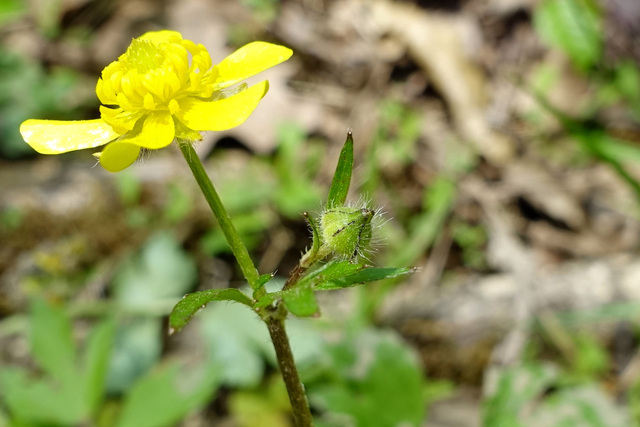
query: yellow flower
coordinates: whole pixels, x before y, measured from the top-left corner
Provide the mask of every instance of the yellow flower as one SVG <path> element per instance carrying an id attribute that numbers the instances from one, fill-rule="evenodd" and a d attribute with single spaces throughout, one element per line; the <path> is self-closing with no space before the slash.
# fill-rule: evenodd
<path id="1" fill-rule="evenodd" d="M 176 138 L 194 141 L 202 139 L 199 131 L 226 130 L 242 124 L 253 111 L 268 89 L 268 82 L 264 81 L 248 88 L 246 84 L 234 86 L 241 81 L 286 60 L 292 55 L 292 51 L 285 47 L 264 42 L 254 42 L 246 45 L 214 66 L 205 47 L 183 38 L 180 33 L 173 31 L 148 32 L 133 41 L 126 52 L 104 69 L 96 87 L 97 96 L 102 104 L 100 108 L 101 118 L 96 120 L 74 121 L 28 120 L 22 123 L 20 131 L 25 141 L 39 153 L 54 154 L 106 145 L 102 152 L 95 154 L 104 168 L 113 172 L 126 168 L 136 160 L 142 148 L 159 149 L 168 145 Z"/>

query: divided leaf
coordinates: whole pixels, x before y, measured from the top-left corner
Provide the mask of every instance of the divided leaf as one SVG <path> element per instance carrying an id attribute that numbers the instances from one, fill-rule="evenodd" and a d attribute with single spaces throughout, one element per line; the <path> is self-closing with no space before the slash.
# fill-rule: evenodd
<path id="1" fill-rule="evenodd" d="M 217 389 L 219 382 L 219 369 L 215 367 L 203 368 L 201 367 L 189 372 L 177 363 L 173 363 L 160 369 L 154 370 L 136 383 L 126 397 L 117 427 L 159 427 L 173 425 L 190 412 L 199 407 L 204 406 L 210 397 Z"/>
<path id="2" fill-rule="evenodd" d="M 169 320 L 170 329 L 170 333 L 174 333 L 180 331 L 183 327 L 187 325 L 193 316 L 210 302 L 215 301 L 233 301 L 241 303 L 251 307 L 252 305 L 252 300 L 238 289 L 232 288 L 226 289 L 212 289 L 189 294 L 185 295 L 176 305 L 171 312 Z"/>

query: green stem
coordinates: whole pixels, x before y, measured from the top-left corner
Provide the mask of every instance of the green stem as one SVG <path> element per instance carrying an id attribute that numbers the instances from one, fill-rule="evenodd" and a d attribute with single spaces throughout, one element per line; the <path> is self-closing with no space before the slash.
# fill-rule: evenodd
<path id="1" fill-rule="evenodd" d="M 284 319 L 275 316 L 271 316 L 265 319 L 276 353 L 278 365 L 281 372 L 288 394 L 294 417 L 295 427 L 313 427 L 313 421 L 304 389 L 299 377 L 290 346 L 284 323 Z M 280 303 L 277 310 L 283 308 Z"/>
<path id="2" fill-rule="evenodd" d="M 199 158 L 190 141 L 178 141 L 178 145 L 193 174 L 216 218 L 235 257 L 245 277 L 253 289 L 256 289 L 258 285 L 259 274 L 250 257 L 247 249 L 240 237 L 232 222 L 230 217 L 218 195 Z"/>
<path id="3" fill-rule="evenodd" d="M 263 288 L 257 289 L 259 281 L 259 274 L 252 261 L 246 248 L 232 222 L 202 164 L 190 141 L 179 141 L 179 147 L 219 224 L 233 253 L 239 264 L 246 279 L 257 294 L 263 294 L 267 291 Z M 295 365 L 284 323 L 286 312 L 285 307 L 279 303 L 275 311 L 264 318 L 266 323 L 276 352 L 278 364 L 289 395 L 296 427 L 312 427 L 313 423 L 307 399 Z"/>

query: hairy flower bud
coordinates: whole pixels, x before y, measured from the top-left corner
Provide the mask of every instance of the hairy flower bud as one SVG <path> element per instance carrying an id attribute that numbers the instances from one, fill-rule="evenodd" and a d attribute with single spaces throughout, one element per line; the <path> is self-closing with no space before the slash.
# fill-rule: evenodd
<path id="1" fill-rule="evenodd" d="M 322 241 L 325 248 L 336 255 L 349 259 L 354 259 L 361 256 L 369 250 L 372 238 L 372 220 L 377 212 L 371 209 L 359 207 L 349 207 L 345 206 L 329 209 L 324 212 L 321 217 L 320 224 Z"/>

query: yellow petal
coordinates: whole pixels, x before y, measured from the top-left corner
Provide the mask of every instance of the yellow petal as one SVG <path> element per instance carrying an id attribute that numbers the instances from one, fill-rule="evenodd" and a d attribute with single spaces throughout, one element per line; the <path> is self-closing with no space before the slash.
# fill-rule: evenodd
<path id="1" fill-rule="evenodd" d="M 144 112 L 140 111 L 130 112 L 119 108 L 109 108 L 104 106 L 100 106 L 100 111 L 102 120 L 112 127 L 118 134 L 124 134 L 133 129 L 137 120 L 141 118 Z"/>
<path id="2" fill-rule="evenodd" d="M 249 117 L 268 90 L 268 81 L 263 81 L 233 96 L 219 100 L 213 101 L 203 101 L 193 98 L 187 98 L 180 101 L 180 110 L 176 115 L 186 126 L 194 130 L 201 131 L 219 131 L 229 129 L 237 126 L 241 124 Z"/>
<path id="3" fill-rule="evenodd" d="M 161 31 L 154 31 L 148 32 L 139 37 L 138 39 L 143 40 L 148 40 L 157 45 L 163 42 L 167 42 L 173 39 L 176 41 L 182 40 L 182 36 L 179 32 L 175 31 L 167 30 L 163 30 Z"/>
<path id="4" fill-rule="evenodd" d="M 294 51 L 283 46 L 262 42 L 252 42 L 242 47 L 230 55 L 217 65 L 218 73 L 219 73 L 215 83 L 216 88 L 222 88 L 227 87 L 289 59 Z"/>
<path id="5" fill-rule="evenodd" d="M 137 145 L 141 147 L 152 149 L 157 149 L 162 148 L 170 144 L 173 140 L 175 136 L 175 127 L 173 119 L 168 111 L 154 111 L 147 116 L 142 124 L 142 128 L 138 131 L 138 124 L 131 133 L 124 136 L 117 142 L 125 142 Z"/>
<path id="6" fill-rule="evenodd" d="M 115 139 L 119 136 L 109 125 L 100 119 L 83 121 L 66 121 L 44 120 L 30 120 L 24 121 L 19 128 L 23 138 L 33 149 L 42 154 L 58 154 L 71 151 L 95 147 L 103 145 Z"/>
<path id="7" fill-rule="evenodd" d="M 131 143 L 113 142 L 105 147 L 98 157 L 101 164 L 108 172 L 117 172 L 122 170 L 133 164 L 138 157 L 141 150 L 139 146 Z"/>

